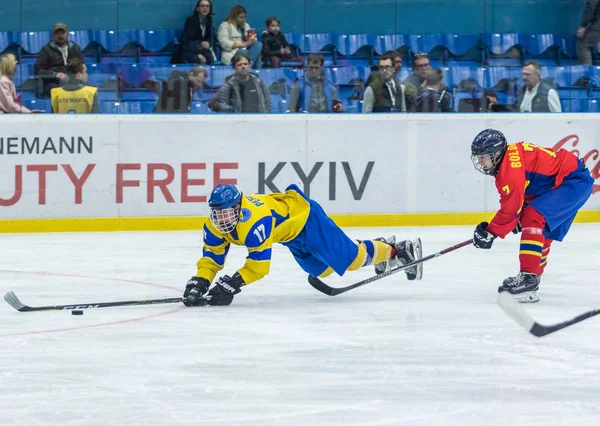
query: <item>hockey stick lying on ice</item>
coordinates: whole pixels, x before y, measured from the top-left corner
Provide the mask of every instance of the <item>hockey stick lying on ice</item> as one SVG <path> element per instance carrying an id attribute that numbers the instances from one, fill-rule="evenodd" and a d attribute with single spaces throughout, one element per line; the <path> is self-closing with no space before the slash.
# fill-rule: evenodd
<path id="1" fill-rule="evenodd" d="M 404 270 L 413 266 L 424 262 L 443 255 L 473 243 L 473 239 L 470 239 L 430 255 L 404 265 L 399 266 L 381 274 L 373 276 L 348 286 L 339 288 L 330 287 L 318 278 L 309 275 L 308 280 L 309 282 L 314 288 L 323 293 L 330 296 L 334 296 L 364 285 L 381 279 L 393 274 Z"/>
<path id="2" fill-rule="evenodd" d="M 123 306 L 138 305 L 150 305 L 155 304 L 178 303 L 183 301 L 182 297 L 176 298 L 154 299 L 127 301 L 111 302 L 93 303 L 49 306 L 31 307 L 24 304 L 18 299 L 14 292 L 10 291 L 4 297 L 7 303 L 20 312 L 42 311 L 53 310 L 76 310 Z"/>
<path id="3" fill-rule="evenodd" d="M 498 303 L 504 311 L 520 325 L 536 337 L 542 337 L 578 323 L 594 316 L 600 314 L 600 306 L 594 309 L 581 314 L 575 317 L 559 323 L 551 325 L 543 325 L 534 320 L 514 298 L 509 292 L 502 292 L 498 294 Z"/>

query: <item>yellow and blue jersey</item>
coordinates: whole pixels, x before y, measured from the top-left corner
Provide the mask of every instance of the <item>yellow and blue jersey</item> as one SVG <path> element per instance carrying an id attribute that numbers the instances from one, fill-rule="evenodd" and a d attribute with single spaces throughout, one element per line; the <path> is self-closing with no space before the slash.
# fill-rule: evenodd
<path id="1" fill-rule="evenodd" d="M 238 271 L 246 284 L 259 280 L 268 274 L 270 267 L 272 247 L 274 243 L 283 243 L 291 241 L 297 237 L 303 230 L 310 212 L 310 204 L 301 194 L 293 190 L 288 190 L 284 193 L 264 194 L 251 194 L 242 196 L 239 220 L 234 231 L 228 234 L 221 234 L 208 219 L 204 226 L 204 238 L 203 255 L 197 263 L 197 276 L 212 281 L 218 272 L 223 269 L 228 252 L 231 244 L 248 247 L 248 254 L 245 264 Z"/>

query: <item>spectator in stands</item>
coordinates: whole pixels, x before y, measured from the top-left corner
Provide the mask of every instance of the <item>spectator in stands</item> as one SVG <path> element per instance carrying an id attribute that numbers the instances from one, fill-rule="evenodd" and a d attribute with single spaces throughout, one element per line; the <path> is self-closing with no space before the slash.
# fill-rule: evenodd
<path id="1" fill-rule="evenodd" d="M 424 82 L 426 73 L 430 70 L 430 61 L 427 53 L 422 52 L 416 54 L 413 56 L 412 65 L 413 74 L 406 78 L 402 83 L 406 86 L 411 86 L 414 91 L 417 92 L 422 88 L 423 81 Z"/>
<path id="2" fill-rule="evenodd" d="M 437 68 L 431 68 L 424 73 L 425 79 L 423 83 L 423 87 L 418 92 L 411 112 L 453 112 L 453 111 L 450 105 L 450 97 L 443 82 L 443 73 L 441 69 Z"/>
<path id="3" fill-rule="evenodd" d="M 393 58 L 393 62 L 394 70 L 393 72 L 394 78 L 400 78 L 400 74 L 402 66 L 402 58 L 400 54 L 396 50 L 392 50 L 387 52 L 384 54 L 389 54 Z"/>
<path id="4" fill-rule="evenodd" d="M 66 70 L 68 77 L 68 82 L 61 87 L 53 88 L 51 92 L 52 113 L 70 114 L 99 113 L 97 88 L 87 85 L 88 76 L 86 67 L 82 60 L 78 58 L 73 58 L 67 63 Z"/>
<path id="5" fill-rule="evenodd" d="M 49 96 L 52 89 L 67 83 L 68 79 L 66 68 L 67 63 L 72 59 L 77 58 L 83 60 L 83 56 L 79 46 L 73 42 L 68 40 L 68 29 L 66 24 L 59 22 L 54 25 L 53 30 L 53 40 L 44 46 L 39 53 L 34 68 L 34 74 L 42 78 L 43 84 L 43 95 Z"/>
<path id="6" fill-rule="evenodd" d="M 578 41 L 577 46 L 577 55 L 580 64 L 587 65 L 592 65 L 592 53 L 597 44 L 600 42 L 600 2 L 597 0 L 587 0 L 579 28 L 577 32 Z"/>
<path id="7" fill-rule="evenodd" d="M 275 17 L 268 17 L 265 22 L 267 31 L 262 34 L 262 62 L 269 61 L 272 68 L 279 68 L 282 61 L 293 62 L 297 64 L 296 66 L 300 68 L 304 68 L 304 58 L 296 57 L 291 53 L 291 49 L 283 33 L 280 32 L 280 20 Z"/>
<path id="8" fill-rule="evenodd" d="M 13 54 L 5 54 L 0 57 L 0 114 L 5 113 L 38 113 L 43 111 L 37 109 L 31 110 L 21 105 L 20 97 L 17 96 L 13 78 L 16 71 L 17 61 Z"/>
<path id="9" fill-rule="evenodd" d="M 261 52 L 262 50 L 262 43 L 257 40 L 256 30 L 251 28 L 246 21 L 246 10 L 242 5 L 237 5 L 231 9 L 228 16 L 219 27 L 217 36 L 222 50 L 221 61 L 223 65 L 229 65 L 233 57 L 238 51 L 247 52 L 247 55 L 250 59 L 252 68 L 259 70 L 262 66 Z"/>
<path id="10" fill-rule="evenodd" d="M 153 111 L 155 113 L 187 113 L 191 111 L 191 103 L 195 92 L 201 97 L 201 92 L 208 74 L 206 69 L 202 66 L 195 66 L 187 72 L 175 70 L 170 74 L 167 83 L 163 80 L 159 99 Z"/>
<path id="11" fill-rule="evenodd" d="M 214 63 L 213 42 L 212 7 L 211 0 L 199 0 L 195 8 L 193 15 L 187 18 L 185 24 L 181 37 L 182 55 L 183 61 L 190 63 L 207 64 L 211 65 Z"/>
<path id="12" fill-rule="evenodd" d="M 480 106 L 480 112 L 494 112 L 494 106 L 498 104 L 498 95 L 495 91 L 489 90 L 484 90 Z"/>
<path id="13" fill-rule="evenodd" d="M 516 108 L 521 112 L 561 112 L 562 110 L 558 93 L 549 85 L 541 81 L 541 64 L 536 61 L 526 61 L 522 70 L 522 75 L 525 85 L 518 90 L 516 102 Z"/>
<path id="14" fill-rule="evenodd" d="M 209 108 L 216 112 L 255 113 L 271 113 L 271 100 L 269 90 L 266 84 L 257 74 L 250 72 L 251 66 L 250 60 L 247 52 L 242 51 L 238 51 L 231 61 L 235 73 L 225 79 L 225 82 L 213 97 L 209 103 Z"/>
<path id="15" fill-rule="evenodd" d="M 339 99 L 338 90 L 331 82 L 327 80 L 323 71 L 325 59 L 323 55 L 318 53 L 311 53 L 308 57 L 308 66 L 302 84 L 297 79 L 292 88 L 288 104 L 289 112 L 295 112 L 302 111 L 312 113 L 327 113 L 334 112 L 339 113 L 344 112 L 344 107 Z"/>
<path id="16" fill-rule="evenodd" d="M 378 112 L 386 113 L 395 112 L 407 112 L 411 106 L 407 104 L 404 85 L 394 76 L 394 55 L 390 52 L 380 56 L 378 66 L 380 76 L 372 80 L 366 89 L 364 94 L 362 110 L 363 113 Z"/>

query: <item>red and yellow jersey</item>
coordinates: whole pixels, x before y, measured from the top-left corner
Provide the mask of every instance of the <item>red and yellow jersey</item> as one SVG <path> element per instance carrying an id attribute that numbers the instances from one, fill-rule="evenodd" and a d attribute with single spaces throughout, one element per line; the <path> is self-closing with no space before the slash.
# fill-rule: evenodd
<path id="1" fill-rule="evenodd" d="M 262 194 L 250 194 L 242 196 L 239 220 L 234 231 L 228 234 L 221 234 L 208 219 L 204 226 L 204 240 L 203 255 L 197 263 L 197 276 L 212 281 L 217 273 L 222 270 L 231 244 L 248 247 L 248 254 L 244 266 L 238 270 L 245 283 L 249 284 L 262 278 L 269 273 L 270 268 L 272 244 L 290 241 L 297 237 L 303 229 L 310 211 L 310 203 L 297 192 L 289 189 L 284 193 Z"/>
<path id="2" fill-rule="evenodd" d="M 490 223 L 487 230 L 497 236 L 503 238 L 515 228 L 518 222 L 524 202 L 529 201 L 561 185 L 565 177 L 579 167 L 579 160 L 575 155 L 563 149 L 556 151 L 525 142 L 509 145 L 495 179 L 495 183 L 500 196 L 500 208 Z"/>

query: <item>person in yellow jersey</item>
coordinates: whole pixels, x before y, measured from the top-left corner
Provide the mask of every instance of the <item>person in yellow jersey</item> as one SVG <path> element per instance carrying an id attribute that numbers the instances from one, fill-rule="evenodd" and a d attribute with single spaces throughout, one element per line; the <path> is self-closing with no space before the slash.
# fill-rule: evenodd
<path id="1" fill-rule="evenodd" d="M 183 302 L 186 306 L 219 305 L 230 305 L 243 286 L 259 280 L 266 276 L 270 270 L 271 252 L 274 243 L 281 243 L 288 248 L 301 268 L 312 276 L 325 277 L 334 272 L 341 276 L 347 271 L 355 270 L 365 266 L 374 265 L 376 273 L 380 274 L 399 264 L 406 264 L 422 257 L 421 239 L 396 242 L 395 236 L 361 241 L 352 240 L 329 218 L 317 202 L 309 198 L 295 185 L 289 185 L 283 193 L 243 195 L 235 185 L 221 184 L 214 188 L 209 199 L 210 219 L 204 226 L 203 255 L 197 263 L 197 275 L 188 280 L 183 296 Z M 248 247 L 248 254 L 245 264 L 232 276 L 224 275 L 217 280 L 214 286 L 210 287 L 217 273 L 222 270 L 231 244 Z M 422 279 L 422 263 L 405 270 L 408 280 Z"/>
<path id="2" fill-rule="evenodd" d="M 70 114 L 98 113 L 99 109 L 98 106 L 97 87 L 87 86 L 88 76 L 86 66 L 80 58 L 75 58 L 68 61 L 66 68 L 69 81 L 61 87 L 55 88 L 51 90 L 52 113 Z"/>

